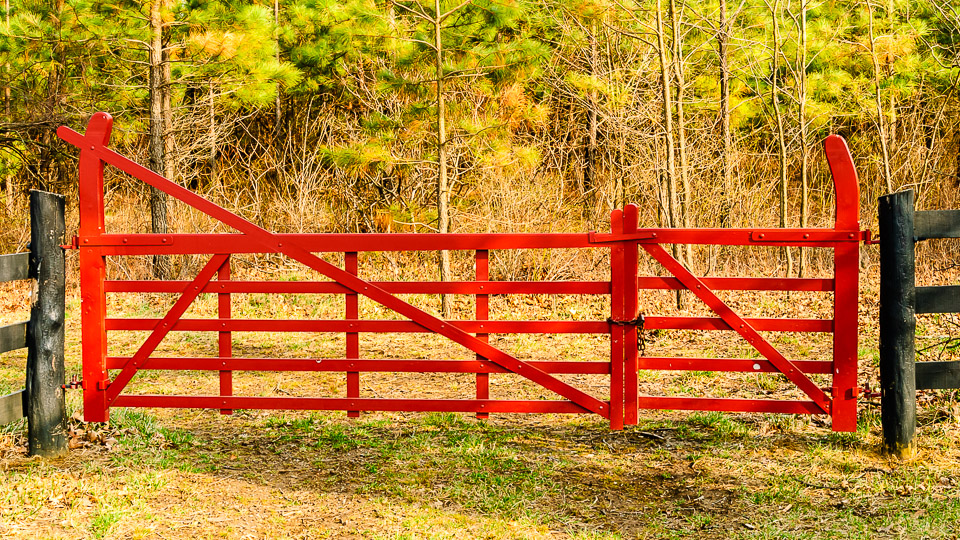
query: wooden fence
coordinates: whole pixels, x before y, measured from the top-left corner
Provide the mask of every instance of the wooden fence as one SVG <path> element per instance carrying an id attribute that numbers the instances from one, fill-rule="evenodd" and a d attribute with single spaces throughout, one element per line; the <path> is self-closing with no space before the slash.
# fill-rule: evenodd
<path id="1" fill-rule="evenodd" d="M 62 243 L 65 231 L 64 200 L 61 196 L 39 191 L 30 191 L 31 240 L 29 252 L 4 255 L 0 255 L 0 282 L 28 279 L 35 280 L 31 298 L 31 316 L 29 321 L 0 326 L 0 353 L 27 348 L 28 354 L 25 378 L 25 389 L 0 397 L 0 426 L 27 416 L 29 451 L 31 455 L 51 456 L 66 451 L 67 429 L 64 394 L 65 265 Z"/>
<path id="2" fill-rule="evenodd" d="M 916 314 L 947 313 L 960 312 L 960 286 L 948 285 L 915 287 L 915 244 L 920 241 L 937 238 L 960 238 L 960 210 L 914 211 L 915 195 L 911 189 L 879 198 L 880 264 L 880 369 L 882 396 L 881 413 L 885 451 L 905 458 L 912 454 L 916 422 L 916 391 L 926 389 L 960 389 L 960 361 L 940 361 L 916 362 L 915 342 Z"/>

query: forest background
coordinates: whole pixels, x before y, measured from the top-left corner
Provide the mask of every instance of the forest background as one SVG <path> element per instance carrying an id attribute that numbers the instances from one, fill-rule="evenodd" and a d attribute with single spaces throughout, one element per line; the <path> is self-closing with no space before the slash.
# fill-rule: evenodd
<path id="1" fill-rule="evenodd" d="M 93 111 L 104 110 L 115 116 L 113 148 L 271 230 L 305 232 L 432 232 L 581 231 L 606 228 L 609 210 L 633 201 L 641 206 L 641 227 L 831 226 L 834 188 L 819 144 L 831 132 L 847 138 L 861 178 L 861 218 L 870 225 L 878 195 L 908 187 L 917 190 L 920 207 L 955 207 L 960 181 L 960 12 L 955 2 L 936 0 L 646 0 L 637 2 L 592 0 L 237 1 L 5 0 L 0 52 L 4 120 L 0 126 L 0 172 L 6 203 L 0 205 L 0 243 L 5 251 L 22 248 L 26 237 L 26 189 L 37 188 L 64 194 L 76 206 L 76 152 L 54 136 L 60 124 L 82 130 Z M 137 231 L 210 229 L 146 186 L 108 173 L 108 216 L 123 214 L 123 227 Z M 733 261 L 741 252 L 689 251 L 679 254 L 704 273 Z M 508 270 L 516 278 L 564 278 L 566 265 L 521 263 Z M 777 273 L 804 274 L 810 256 L 789 251 L 774 254 Z M 158 259 L 151 270 L 162 277 L 179 271 Z M 449 256 L 440 259 L 441 277 L 451 278 Z M 124 211 L 137 203 L 152 211 Z"/>

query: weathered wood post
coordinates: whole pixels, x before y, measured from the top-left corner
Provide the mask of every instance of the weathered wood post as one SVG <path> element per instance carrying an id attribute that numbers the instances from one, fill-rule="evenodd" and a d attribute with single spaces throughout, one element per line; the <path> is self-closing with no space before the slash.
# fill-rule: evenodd
<path id="1" fill-rule="evenodd" d="M 879 198 L 880 270 L 880 330 L 879 345 L 882 400 L 881 415 L 885 452 L 903 458 L 912 456 L 914 452 L 913 438 L 915 433 L 916 419 L 915 335 L 916 323 L 915 313 L 916 299 L 915 278 L 914 191 L 907 190 Z"/>
<path id="2" fill-rule="evenodd" d="M 31 310 L 31 319 L 27 329 L 28 357 L 26 375 L 26 383 L 29 455 L 54 456 L 67 450 L 67 424 L 63 384 L 64 380 L 65 266 L 64 250 L 61 246 L 65 233 L 64 198 L 59 195 L 33 190 L 30 194 L 31 232 L 30 275 L 35 281 Z"/>

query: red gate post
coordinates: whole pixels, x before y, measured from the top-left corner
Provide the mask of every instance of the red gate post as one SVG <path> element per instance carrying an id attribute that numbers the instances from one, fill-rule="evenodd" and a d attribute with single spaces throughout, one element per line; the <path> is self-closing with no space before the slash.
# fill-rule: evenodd
<path id="1" fill-rule="evenodd" d="M 832 426 L 833 431 L 855 431 L 857 422 L 858 321 L 859 261 L 859 241 L 837 242 L 834 251 L 834 352 Z M 857 173 L 846 143 L 842 137 L 831 134 L 823 143 L 835 185 L 836 201 L 835 229 L 849 231 L 851 240 L 860 227 L 859 214 L 859 187 Z"/>
<path id="2" fill-rule="evenodd" d="M 626 285 L 625 266 L 625 254 L 627 242 L 616 242 L 611 244 L 611 315 L 609 320 L 610 326 L 611 355 L 610 362 L 610 429 L 615 430 L 621 430 L 624 426 L 624 351 L 625 333 L 623 324 L 624 318 L 624 302 Z M 623 235 L 623 210 L 616 209 L 611 212 L 611 233 L 616 236 Z"/>
<path id="3" fill-rule="evenodd" d="M 475 259 L 475 277 L 476 281 L 489 281 L 489 254 L 487 250 L 476 250 Z M 476 321 L 486 321 L 489 317 L 489 295 L 477 293 L 475 302 L 476 304 Z M 476 399 L 483 400 L 489 399 L 489 373 L 476 373 Z M 478 332 L 476 336 L 481 342 L 488 343 L 488 334 Z M 490 416 L 488 412 L 479 412 L 475 414 L 477 419 L 486 419 Z M 476 359 L 481 362 L 487 358 L 477 353 Z"/>
<path id="4" fill-rule="evenodd" d="M 624 424 L 629 425 L 635 425 L 639 422 L 638 407 L 638 331 L 636 323 L 623 327 L 625 331 L 624 348 L 624 384 L 625 390 L 624 403 Z M 624 304 L 625 318 L 636 322 L 639 316 L 639 303 L 638 264 L 639 258 L 637 242 L 627 242 L 625 247 L 624 264 Z M 623 214 L 623 234 L 637 234 L 638 224 L 638 206 L 632 203 L 625 206 Z"/>
<path id="5" fill-rule="evenodd" d="M 112 116 L 98 111 L 91 119 L 88 125 L 79 159 L 79 187 L 78 192 L 80 220 L 78 233 L 89 243 L 89 239 L 93 239 L 93 246 L 79 245 L 79 256 L 81 292 L 82 350 L 84 401 L 84 417 L 87 422 L 105 422 L 109 420 L 106 391 L 109 380 L 106 368 L 107 340 L 105 321 L 106 311 L 104 283 L 105 277 L 105 259 L 102 255 L 97 241 L 104 232 L 104 199 L 103 162 L 95 152 L 96 145 L 108 145 L 112 126 Z"/>
<path id="6" fill-rule="evenodd" d="M 346 332 L 345 356 L 347 360 L 359 360 L 359 332 Z M 355 399 L 360 397 L 359 371 L 349 371 L 346 375 L 346 397 Z M 355 321 L 359 319 L 358 294 L 354 292 L 346 293 L 345 315 L 346 319 Z M 345 257 L 345 270 L 354 275 L 358 275 L 358 252 L 346 252 Z M 348 410 L 347 416 L 353 418 L 360 417 L 360 410 Z"/>
<path id="7" fill-rule="evenodd" d="M 226 365 L 226 360 L 232 356 L 232 333 L 228 330 L 220 330 L 218 334 L 218 352 L 222 365 Z M 231 296 L 230 292 L 222 292 L 217 294 L 218 300 L 218 319 L 230 319 L 232 315 Z M 219 373 L 220 393 L 221 397 L 233 396 L 232 371 L 222 369 Z M 227 259 L 218 271 L 218 280 L 222 282 L 230 280 L 231 268 L 229 255 Z M 234 412 L 230 409 L 220 409 L 221 414 L 229 415 Z M 221 327 L 225 326 L 226 322 L 221 322 Z M 219 286 L 224 289 L 224 283 Z"/>

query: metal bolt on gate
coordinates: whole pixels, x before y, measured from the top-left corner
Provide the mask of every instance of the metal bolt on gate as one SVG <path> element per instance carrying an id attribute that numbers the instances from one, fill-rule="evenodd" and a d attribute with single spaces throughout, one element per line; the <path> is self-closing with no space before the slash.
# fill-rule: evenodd
<path id="1" fill-rule="evenodd" d="M 112 119 L 106 112 L 92 116 L 84 135 L 62 126 L 57 135 L 80 150 L 79 168 L 80 228 L 74 245 L 79 249 L 81 272 L 84 415 L 87 421 L 107 421 L 110 407 L 172 407 L 176 408 L 342 410 L 355 417 L 361 411 L 461 411 L 484 417 L 490 413 L 592 413 L 608 419 L 613 430 L 637 423 L 640 408 L 811 414 L 829 414 L 836 432 L 856 429 L 859 247 L 869 232 L 860 230 L 858 178 L 845 141 L 834 135 L 824 142 L 836 190 L 836 220 L 831 229 L 672 229 L 638 228 L 638 208 L 633 204 L 611 212 L 611 233 L 473 234 L 277 234 L 264 229 L 141 166 L 108 148 Z M 232 234 L 111 234 L 104 230 L 103 164 L 114 166 L 239 232 Z M 672 244 L 821 247 L 834 250 L 834 278 L 696 277 L 662 246 Z M 745 399 L 638 395 L 639 369 L 781 373 L 806 396 L 801 400 Z M 548 249 L 554 248 L 610 248 L 611 276 L 610 281 L 489 281 L 489 250 Z M 384 282 L 367 280 L 358 275 L 358 252 L 467 250 L 475 252 L 476 274 L 473 281 L 441 282 Z M 728 359 L 641 357 L 638 351 L 638 324 L 645 328 L 732 331 L 742 336 L 764 359 Z M 610 295 L 612 311 L 608 320 L 586 321 L 489 320 L 490 294 Z M 439 372 L 476 374 L 474 399 L 385 399 L 360 396 L 360 375 L 369 372 Z M 231 293 L 300 293 L 345 295 L 343 320 L 281 320 L 239 319 L 231 317 Z M 344 359 L 245 358 L 232 355 L 232 332 L 337 332 L 346 335 Z M 488 342 L 490 334 L 609 334 L 611 346 L 609 361 L 526 361 Z M 725 290 L 833 292 L 833 319 L 744 318 L 715 294 Z M 345 373 L 345 397 L 266 397 L 233 395 L 233 371 L 324 371 Z M 474 352 L 473 360 L 405 360 L 360 358 L 360 333 L 433 332 Z M 192 281 L 107 280 L 106 257 L 205 254 L 209 259 Z M 123 392 L 140 370 L 206 370 L 220 373 L 219 395 L 129 395 Z M 240 281 L 230 279 L 230 256 L 249 253 L 281 253 L 333 281 Z M 688 290 L 713 311 L 714 317 L 640 317 L 640 290 Z M 834 334 L 832 360 L 790 360 L 777 350 L 760 332 L 810 332 Z M 171 293 L 180 297 L 161 319 L 108 317 L 105 298 L 106 293 Z M 475 320 L 442 320 L 401 299 L 398 294 L 444 294 L 474 295 L 476 308 Z M 157 357 L 153 353 L 169 331 L 215 332 L 220 348 L 216 357 Z M 559 399 L 542 400 L 492 399 L 489 392 L 491 373 L 514 373 L 557 395 Z M 108 356 L 109 331 L 148 330 L 149 335 L 132 356 Z M 598 396 L 556 377 L 560 373 L 609 375 L 609 394 Z M 182 317 L 199 294 L 217 294 L 219 313 L 215 319 L 192 319 Z M 403 320 L 360 320 L 357 301 L 361 295 L 402 316 Z M 640 249 L 660 264 L 672 277 L 638 276 Z M 336 267 L 315 253 L 344 253 L 345 268 Z M 810 374 L 830 374 L 833 385 L 825 391 L 811 380 Z"/>

